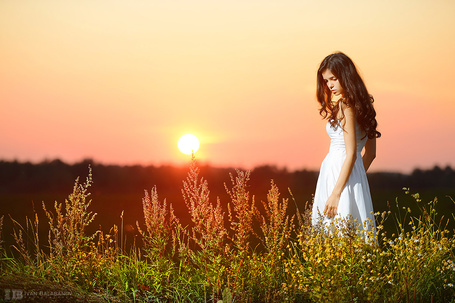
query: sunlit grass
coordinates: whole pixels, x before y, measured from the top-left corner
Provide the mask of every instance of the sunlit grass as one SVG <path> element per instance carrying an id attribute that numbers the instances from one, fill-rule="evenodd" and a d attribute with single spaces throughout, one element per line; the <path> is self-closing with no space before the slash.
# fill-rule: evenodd
<path id="1" fill-rule="evenodd" d="M 90 188 L 92 182 L 91 169 L 85 182 L 81 184 L 76 180 L 73 191 L 63 203 L 55 202 L 51 209 L 43 203 L 45 217 L 41 218 L 36 214 L 22 224 L 10 217 L 15 244 L 5 248 L 0 239 L 1 262 L 0 289 L 3 281 L 17 277 L 25 281 L 47 281 L 51 284 L 104 298 L 108 301 L 165 302 L 323 302 L 454 302 L 455 286 L 454 231 L 447 230 L 447 221 L 455 219 L 453 214 L 437 215 L 437 200 L 422 201 L 419 195 L 406 192 L 415 206 L 402 208 L 397 200 L 398 211 L 376 213 L 377 233 L 362 233 L 351 220 L 337 221 L 335 229 L 310 225 L 308 208 L 289 215 L 288 198 L 282 198 L 273 180 L 266 200 L 257 205 L 254 195 L 249 192 L 250 172 L 237 171 L 225 187 L 230 200 L 227 209 L 223 209 L 219 200 L 211 201 L 208 181 L 201 177 L 199 169 L 193 159 L 187 178 L 183 181 L 182 192 L 190 224 L 183 225 L 169 202 L 160 200 L 157 187 L 145 192 L 142 202 L 144 218 L 137 222 L 140 238 L 130 240 L 134 244 L 126 246 L 123 228 L 123 220 L 106 231 L 100 229 L 91 234 L 87 232 L 97 214 L 91 212 Z M 385 232 L 384 222 L 393 220 L 397 227 L 395 232 Z M 38 231 L 44 226 L 49 230 L 48 237 L 41 240 Z M 0 231 L 7 222 L 0 217 Z M 40 287 L 35 283 L 33 287 L 23 283 L 23 288 Z"/>

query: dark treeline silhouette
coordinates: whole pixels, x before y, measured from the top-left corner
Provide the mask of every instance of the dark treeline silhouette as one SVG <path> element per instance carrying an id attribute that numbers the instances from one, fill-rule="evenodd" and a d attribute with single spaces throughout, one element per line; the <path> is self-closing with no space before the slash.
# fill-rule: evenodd
<path id="1" fill-rule="evenodd" d="M 80 177 L 82 183 L 87 175 L 89 165 L 92 169 L 94 182 L 92 191 L 102 193 L 124 193 L 141 192 L 156 185 L 159 191 L 167 192 L 171 190 L 179 190 L 188 171 L 188 167 L 166 166 L 145 166 L 135 165 L 131 166 L 105 165 L 96 163 L 92 160 L 88 159 L 71 165 L 58 160 L 46 161 L 36 164 L 28 162 L 9 161 L 0 161 L 0 193 L 69 193 L 76 178 Z M 427 170 L 415 169 L 410 175 L 396 172 L 377 172 L 368 174 L 370 186 L 373 190 L 400 190 L 404 185 L 417 191 L 431 189 L 455 189 L 455 170 L 448 166 L 444 168 L 436 166 L 432 169 Z M 318 174 L 317 171 L 300 170 L 292 171 L 274 166 L 265 165 L 251 169 L 251 189 L 261 191 L 270 187 L 271 178 L 281 187 L 290 188 L 297 193 L 310 192 L 314 190 Z M 224 191 L 224 183 L 230 183 L 229 173 L 235 174 L 235 170 L 231 168 L 217 168 L 206 165 L 200 165 L 201 176 L 208 180 L 210 188 L 214 192 Z"/>
<path id="2" fill-rule="evenodd" d="M 94 184 L 90 190 L 95 194 L 119 194 L 140 193 L 157 185 L 158 192 L 163 193 L 173 192 L 179 194 L 182 187 L 182 181 L 187 177 L 188 167 L 168 166 L 144 166 L 136 165 L 130 166 L 108 165 L 98 164 L 91 160 L 87 160 L 71 165 L 58 160 L 53 160 L 36 164 L 28 163 L 0 161 L 0 194 L 31 194 L 40 193 L 69 194 L 76 178 L 80 177 L 79 182 L 83 182 L 88 173 L 88 166 L 92 168 Z M 292 172 L 272 166 L 261 166 L 254 168 L 251 172 L 250 188 L 252 193 L 262 192 L 267 193 L 272 179 L 281 188 L 285 190 L 289 187 L 298 194 L 312 192 L 316 184 L 317 172 L 304 170 Z M 218 168 L 205 165 L 198 165 L 201 171 L 200 176 L 208 181 L 211 192 L 217 195 L 225 193 L 225 184 L 230 185 L 230 174 L 236 175 L 235 168 Z"/>

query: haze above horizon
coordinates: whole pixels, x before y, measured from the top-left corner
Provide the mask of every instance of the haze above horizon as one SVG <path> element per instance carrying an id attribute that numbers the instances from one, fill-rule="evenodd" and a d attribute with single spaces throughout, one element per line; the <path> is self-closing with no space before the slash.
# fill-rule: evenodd
<path id="1" fill-rule="evenodd" d="M 377 158 L 371 167 L 372 171 L 393 171 L 408 172 L 415 168 L 427 169 L 435 165 L 455 167 L 454 119 L 455 99 L 452 89 L 452 70 L 455 66 L 455 2 L 446 0 L 430 1 L 329 1 L 210 1 L 206 0 L 184 1 L 29 1 L 4 0 L 0 2 L 0 105 L 3 113 L 0 123 L 0 159 L 38 162 L 49 158 L 73 163 L 89 157 L 100 163 L 131 164 L 184 164 L 192 157 L 180 153 L 176 142 L 187 132 L 196 135 L 200 142 L 198 160 L 212 165 L 250 168 L 265 164 L 296 169 L 318 170 L 328 150 L 329 140 L 315 100 L 316 71 L 322 59 L 333 51 L 343 51 L 355 61 L 374 99 L 381 137 L 378 141 Z"/>

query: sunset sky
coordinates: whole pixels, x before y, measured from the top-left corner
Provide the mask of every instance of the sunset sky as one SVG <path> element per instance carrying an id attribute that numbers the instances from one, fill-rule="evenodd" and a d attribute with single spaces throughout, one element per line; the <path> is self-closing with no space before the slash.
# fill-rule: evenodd
<path id="1" fill-rule="evenodd" d="M 294 169 L 318 169 L 328 150 L 329 142 L 315 97 L 316 71 L 323 58 L 334 51 L 343 51 L 355 61 L 374 99 L 381 137 L 378 141 L 377 157 L 371 170 L 411 172 L 416 167 L 431 168 L 435 165 L 455 167 L 455 0 L 391 1 L 230 0 L 94 1 L 0 0 L 0 159 L 38 162 L 58 158 L 71 164 L 89 157 L 100 163 L 121 164 L 183 164 L 190 159 L 176 148 L 179 137 L 190 132 L 201 140 L 197 158 L 212 165 L 247 168 L 267 164 Z"/>

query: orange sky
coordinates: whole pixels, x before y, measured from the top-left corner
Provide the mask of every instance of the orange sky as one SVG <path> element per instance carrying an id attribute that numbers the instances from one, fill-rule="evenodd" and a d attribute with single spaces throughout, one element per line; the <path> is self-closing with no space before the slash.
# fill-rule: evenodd
<path id="1" fill-rule="evenodd" d="M 411 171 L 414 167 L 431 168 L 434 164 L 455 166 L 453 69 L 455 65 L 455 2 L 450 0 L 422 1 L 363 1 L 255 0 L 129 1 L 1 0 L 0 8 L 0 159 L 37 161 L 58 158 L 72 163 L 88 157 L 104 163 L 179 164 L 189 160 L 177 148 L 178 137 L 186 133 L 196 134 L 202 143 L 197 158 L 214 165 L 250 168 L 256 165 L 273 164 L 294 169 L 317 169 L 328 150 L 329 141 L 315 101 L 315 82 L 317 66 L 325 56 L 337 50 L 345 52 L 356 62 L 370 91 L 374 95 L 380 132 L 384 135 L 378 142 L 378 153 L 371 170 Z"/>

